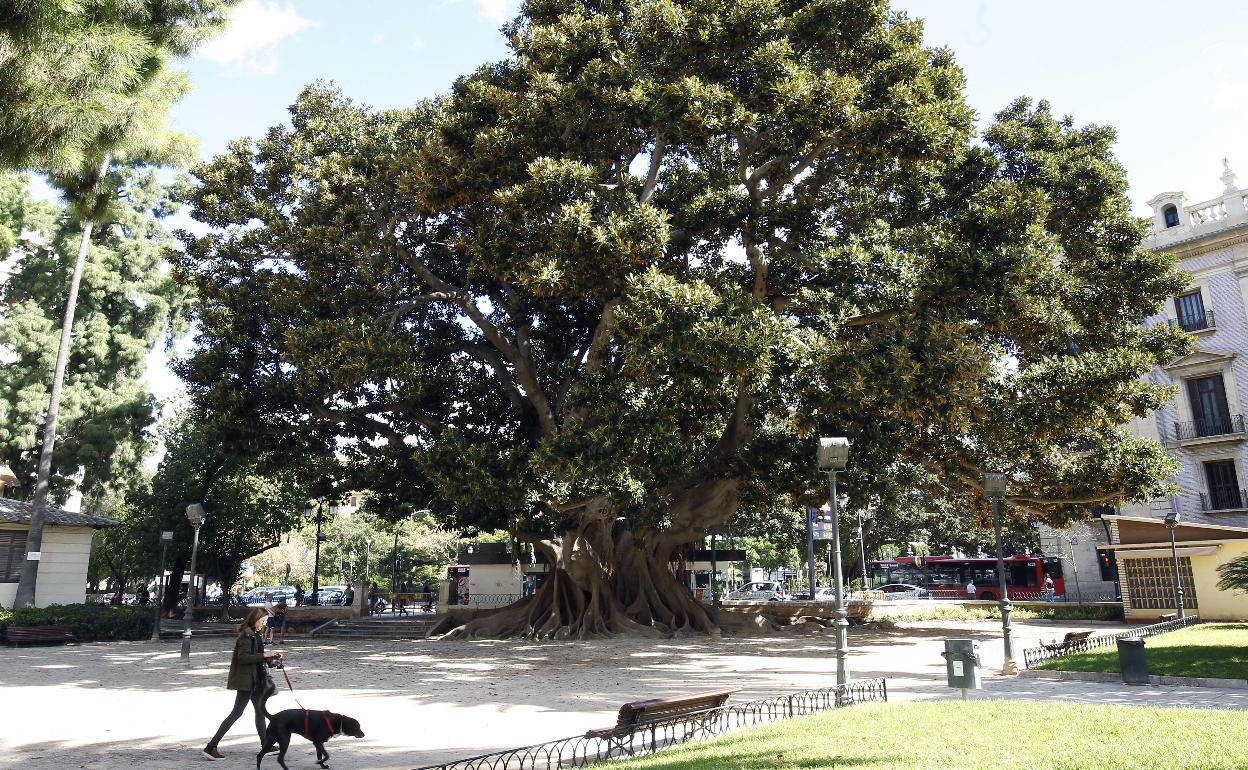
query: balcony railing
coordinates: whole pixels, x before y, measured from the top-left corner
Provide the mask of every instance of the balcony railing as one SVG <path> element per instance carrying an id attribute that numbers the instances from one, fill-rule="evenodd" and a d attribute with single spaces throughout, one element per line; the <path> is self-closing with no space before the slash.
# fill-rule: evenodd
<path id="1" fill-rule="evenodd" d="M 1242 434 L 1246 432 L 1245 419 L 1242 413 L 1225 417 L 1209 418 L 1180 423 L 1174 423 L 1175 436 L 1180 441 L 1225 435 Z"/>
<path id="2" fill-rule="evenodd" d="M 1205 309 L 1201 315 L 1182 316 L 1177 319 L 1167 319 L 1166 323 L 1172 326 L 1176 326 L 1187 332 L 1194 332 L 1203 330 L 1216 328 L 1215 314 L 1212 309 Z"/>
<path id="3" fill-rule="evenodd" d="M 1228 489 L 1216 489 L 1208 493 L 1201 493 L 1201 511 L 1217 511 L 1243 509 L 1248 498 L 1248 490 L 1230 488 Z"/>

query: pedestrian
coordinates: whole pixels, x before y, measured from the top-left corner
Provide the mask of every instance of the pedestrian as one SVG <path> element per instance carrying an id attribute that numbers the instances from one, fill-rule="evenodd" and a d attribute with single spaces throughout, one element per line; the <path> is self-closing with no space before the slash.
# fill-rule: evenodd
<path id="1" fill-rule="evenodd" d="M 217 747 L 220 740 L 243 712 L 249 700 L 253 706 L 257 735 L 263 747 L 266 729 L 264 702 L 275 688 L 265 665 L 272 659 L 281 660 L 280 652 L 265 652 L 262 634 L 268 621 L 268 616 L 262 607 L 254 607 L 249 609 L 238 629 L 226 687 L 236 693 L 234 706 L 203 750 L 203 755 L 211 760 L 223 758 Z"/>
<path id="2" fill-rule="evenodd" d="M 968 583 L 966 587 L 967 595 L 970 600 L 975 600 L 977 596 L 977 587 L 972 579 Z"/>
<path id="3" fill-rule="evenodd" d="M 354 602 L 354 591 L 353 586 L 348 585 L 345 590 L 343 596 L 343 605 L 349 607 L 353 606 Z"/>
<path id="4" fill-rule="evenodd" d="M 304 597 L 304 589 L 300 583 L 296 583 L 294 592 L 295 604 L 296 607 L 302 606 Z"/>
<path id="5" fill-rule="evenodd" d="M 284 644 L 284 640 L 287 624 L 287 612 L 288 606 L 286 601 L 283 597 L 274 607 L 274 614 L 269 618 L 266 628 L 269 637 L 268 641 L 272 642 L 275 636 L 279 637 L 277 644 Z"/>
<path id="6" fill-rule="evenodd" d="M 1046 601 L 1052 602 L 1055 598 L 1055 592 L 1054 581 L 1050 575 L 1045 575 L 1045 589 Z"/>
<path id="7" fill-rule="evenodd" d="M 263 609 L 266 614 L 267 618 L 271 620 L 277 611 L 273 602 L 271 593 L 266 593 Z M 273 624 L 267 623 L 264 631 L 265 641 L 269 642 L 273 642 Z"/>
<path id="8" fill-rule="evenodd" d="M 145 607 L 149 604 L 150 598 L 149 591 L 146 584 L 141 583 L 136 590 L 136 600 L 139 606 Z"/>
<path id="9" fill-rule="evenodd" d="M 368 614 L 375 614 L 377 610 L 378 596 L 378 589 L 376 585 L 372 583 L 366 595 L 367 609 Z"/>
<path id="10" fill-rule="evenodd" d="M 423 582 L 422 589 L 425 596 L 425 611 L 432 611 L 434 601 L 431 590 L 430 580 L 426 579 Z"/>

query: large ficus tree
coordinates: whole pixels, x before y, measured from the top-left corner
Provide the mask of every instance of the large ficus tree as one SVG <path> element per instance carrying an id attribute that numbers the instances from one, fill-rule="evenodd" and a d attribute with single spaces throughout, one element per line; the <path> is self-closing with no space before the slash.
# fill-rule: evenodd
<path id="1" fill-rule="evenodd" d="M 812 465 L 817 436 L 845 435 L 855 443 L 845 489 L 867 503 L 903 467 L 915 485 L 981 512 L 980 468 L 1014 473 L 1013 504 L 1058 521 L 1087 502 L 1151 496 L 1171 469 L 1158 445 L 1133 439 L 1117 426 L 1158 406 L 1169 394 L 1141 377 L 1185 348 L 1181 331 L 1137 325 L 1184 282 L 1170 259 L 1138 249 L 1145 225 L 1130 216 L 1109 128 L 1080 128 L 1023 99 L 1008 107 L 980 138 L 962 94 L 963 78 L 948 51 L 923 48 L 920 23 L 863 0 L 530 0 L 507 30 L 514 55 L 458 81 L 447 97 L 400 112 L 372 113 L 324 87 L 309 88 L 292 109 L 292 122 L 201 167 L 190 202 L 213 233 L 188 240 L 178 271 L 202 296 L 200 350 L 184 371 L 201 402 L 235 416 L 236 441 L 265 438 L 304 452 L 345 455 L 355 479 L 400 512 L 404 504 L 447 512 L 457 527 L 508 530 L 547 555 L 552 575 L 537 595 L 457 630 L 460 635 L 582 636 L 630 631 L 714 631 L 709 617 L 672 576 L 672 554 L 744 508 L 758 516 L 820 499 L 824 482 Z"/>

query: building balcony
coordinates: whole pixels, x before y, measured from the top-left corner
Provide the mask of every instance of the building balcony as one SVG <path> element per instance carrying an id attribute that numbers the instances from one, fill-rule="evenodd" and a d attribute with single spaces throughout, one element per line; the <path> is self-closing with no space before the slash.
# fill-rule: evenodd
<path id="1" fill-rule="evenodd" d="M 1193 333 L 1207 330 L 1211 331 L 1216 329 L 1215 314 L 1212 309 L 1205 309 L 1202 315 L 1181 317 L 1177 319 L 1166 319 L 1165 324 L 1172 326 L 1177 326 L 1186 332 Z"/>
<path id="2" fill-rule="evenodd" d="M 1177 442 L 1184 442 L 1210 438 L 1227 437 L 1242 440 L 1246 430 L 1245 419 L 1241 413 L 1222 418 L 1208 418 L 1180 423 L 1174 423 L 1174 433 Z"/>
<path id="3" fill-rule="evenodd" d="M 1201 510 L 1205 512 L 1235 510 L 1241 510 L 1248 507 L 1248 490 L 1232 489 L 1222 489 L 1200 494 Z"/>

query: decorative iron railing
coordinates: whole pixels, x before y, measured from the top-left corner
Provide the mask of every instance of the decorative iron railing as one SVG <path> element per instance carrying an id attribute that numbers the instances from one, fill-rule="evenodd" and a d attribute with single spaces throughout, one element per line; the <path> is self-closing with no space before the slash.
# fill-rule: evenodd
<path id="1" fill-rule="evenodd" d="M 1166 323 L 1172 326 L 1176 326 L 1187 332 L 1193 332 L 1208 329 L 1215 329 L 1216 325 L 1215 312 L 1211 309 L 1205 308 L 1201 314 L 1183 315 L 1176 319 L 1167 319 Z"/>
<path id="2" fill-rule="evenodd" d="M 1048 660 L 1097 648 L 1115 645 L 1118 639 L 1132 637 L 1142 638 L 1172 632 L 1200 622 L 1199 616 L 1189 616 L 1154 624 L 1112 633 L 1093 636 L 1067 644 L 1060 643 L 1028 649 L 1024 651 L 1025 668 L 1031 669 Z"/>
<path id="3" fill-rule="evenodd" d="M 1247 430 L 1243 414 L 1232 415 L 1209 418 L 1204 418 L 1188 422 L 1174 423 L 1175 438 L 1180 441 L 1224 435 L 1243 434 Z"/>
<path id="4" fill-rule="evenodd" d="M 719 707 L 672 718 L 660 719 L 610 731 L 598 731 L 545 743 L 486 754 L 423 767 L 417 770 L 548 770 L 585 767 L 600 761 L 645 755 L 673 746 L 739 729 L 872 701 L 887 701 L 887 688 L 885 679 L 870 679 L 843 686 L 809 691 L 736 705 Z"/>
<path id="5" fill-rule="evenodd" d="M 473 607 L 492 607 L 509 605 L 518 601 L 523 598 L 523 594 L 498 594 L 472 593 L 465 597 L 460 595 L 458 602 L 452 601 L 449 606 Z"/>
<path id="6" fill-rule="evenodd" d="M 1208 493 L 1200 493 L 1201 511 L 1217 511 L 1243 509 L 1248 501 L 1248 491 L 1234 488 L 1215 489 Z"/>

